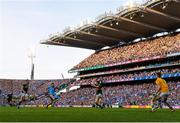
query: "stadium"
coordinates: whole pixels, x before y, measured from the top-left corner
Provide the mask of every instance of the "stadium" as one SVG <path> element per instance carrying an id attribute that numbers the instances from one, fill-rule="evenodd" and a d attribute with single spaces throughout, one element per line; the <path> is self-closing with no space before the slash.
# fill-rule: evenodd
<path id="1" fill-rule="evenodd" d="M 28 94 L 39 98 L 28 101 L 20 105 L 20 109 L 16 109 L 17 101 L 22 90 L 21 87 L 27 80 L 4 79 L 0 79 L 0 121 L 23 121 L 40 121 L 49 122 L 54 121 L 103 122 L 124 121 L 132 122 L 139 121 L 144 122 L 148 121 L 165 122 L 180 122 L 180 35 L 180 0 L 149 0 L 140 5 L 135 5 L 124 8 L 120 8 L 117 13 L 111 13 L 111 12 L 100 15 L 94 22 L 86 22 L 82 25 L 73 29 L 69 28 L 64 29 L 62 33 L 57 33 L 45 40 L 41 41 L 41 45 L 51 45 L 80 48 L 94 50 L 94 53 L 89 56 L 72 68 L 69 68 L 69 73 L 76 73 L 75 78 L 66 79 L 44 80 L 29 80 L 29 85 Z M 157 77 L 156 73 L 161 71 L 161 77 L 166 80 L 169 87 L 170 94 L 167 102 L 175 109 L 175 112 L 171 112 L 166 105 L 162 105 L 163 109 L 159 109 L 155 112 L 149 112 L 152 107 L 151 104 L 151 96 L 156 90 L 156 86 L 155 82 Z M 47 109 L 46 106 L 51 100 L 45 96 L 48 87 L 52 82 L 58 88 L 58 92 L 60 95 L 60 99 L 52 106 L 51 104 Z M 102 103 L 103 109 L 97 108 L 95 102 L 96 88 L 92 86 L 100 79 L 102 82 Z M 9 95 L 13 95 L 12 103 L 10 106 L 7 100 Z M 7 118 L 10 114 L 11 118 Z"/>

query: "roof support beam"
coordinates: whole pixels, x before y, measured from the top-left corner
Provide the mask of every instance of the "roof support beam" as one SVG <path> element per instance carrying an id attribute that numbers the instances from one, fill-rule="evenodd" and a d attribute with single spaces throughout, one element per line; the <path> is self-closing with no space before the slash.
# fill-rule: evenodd
<path id="1" fill-rule="evenodd" d="M 67 36 L 65 36 L 64 39 L 67 39 L 79 42 L 87 44 L 95 45 L 106 46 L 106 45 L 101 43 L 88 41 L 79 39 L 78 38 L 74 38 Z"/>
<path id="2" fill-rule="evenodd" d="M 153 9 L 149 8 L 146 7 L 145 10 L 151 13 L 157 14 L 163 16 L 172 20 L 179 21 L 180 23 L 180 18 L 172 16 L 172 15 L 167 14 L 157 11 Z"/>
<path id="3" fill-rule="evenodd" d="M 135 37 L 142 36 L 142 34 L 140 34 L 128 31 L 125 30 L 112 28 L 104 25 L 96 25 L 96 27 L 107 29 L 115 32 L 122 33 L 126 33 L 130 35 L 137 36 Z"/>
<path id="4" fill-rule="evenodd" d="M 74 47 L 78 48 L 76 47 L 80 48 L 84 48 L 92 50 L 97 50 L 95 48 L 91 47 L 85 47 L 77 45 L 72 46 L 68 44 L 65 44 L 57 42 L 52 41 L 48 41 L 46 42 L 42 42 L 41 44 L 54 45 L 61 46 Z"/>
<path id="5" fill-rule="evenodd" d="M 115 38 L 107 36 L 97 34 L 89 33 L 88 33 L 84 31 L 77 31 L 79 32 L 86 35 L 94 36 L 100 38 L 111 40 L 120 40 L 117 38 Z"/>
<path id="6" fill-rule="evenodd" d="M 135 21 L 130 19 L 128 19 L 124 17 L 117 17 L 115 18 L 119 21 L 123 21 L 121 20 L 129 22 L 142 26 L 153 29 L 160 31 L 166 31 L 166 29 L 162 28 L 152 25 L 140 22 Z"/>
<path id="7" fill-rule="evenodd" d="M 47 41 L 45 42 L 41 42 L 41 44 L 54 45 L 66 46 L 70 46 L 67 44 L 65 44 L 53 41 Z"/>
<path id="8" fill-rule="evenodd" d="M 180 3 L 180 1 L 178 0 L 174 0 L 175 2 Z"/>

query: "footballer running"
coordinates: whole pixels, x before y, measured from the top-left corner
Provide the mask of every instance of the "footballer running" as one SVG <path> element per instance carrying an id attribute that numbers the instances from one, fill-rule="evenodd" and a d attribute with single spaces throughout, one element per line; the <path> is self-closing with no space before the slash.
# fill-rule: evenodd
<path id="1" fill-rule="evenodd" d="M 91 86 L 96 88 L 96 92 L 95 103 L 95 107 L 98 107 L 102 109 L 103 107 L 102 103 L 101 105 L 102 99 L 102 93 L 103 95 L 102 90 L 102 81 L 101 80 L 97 80 L 96 84 L 92 84 Z"/>
<path id="2" fill-rule="evenodd" d="M 28 91 L 29 87 L 29 80 L 26 80 L 26 83 L 22 84 L 22 91 L 19 102 L 17 106 L 18 110 L 19 109 L 22 102 L 24 102 L 29 99 Z"/>
<path id="3" fill-rule="evenodd" d="M 56 89 L 54 85 L 54 83 L 50 83 L 52 84 L 48 86 L 47 91 L 47 97 L 49 97 L 51 101 L 48 105 L 47 103 L 46 109 L 47 108 L 51 105 L 53 108 L 55 104 L 60 98 L 60 96 L 56 93 Z"/>
<path id="4" fill-rule="evenodd" d="M 156 72 L 157 78 L 155 82 L 157 86 L 157 89 L 154 97 L 151 102 L 152 103 L 152 107 L 151 112 L 154 112 L 160 105 L 161 107 L 161 103 L 164 103 L 173 113 L 175 110 L 173 108 L 167 101 L 169 94 L 169 88 L 165 80 L 161 78 L 161 72 L 158 72 L 157 74 Z M 155 105 L 155 101 L 156 103 L 159 99 L 160 100 L 159 103 L 159 105 Z"/>

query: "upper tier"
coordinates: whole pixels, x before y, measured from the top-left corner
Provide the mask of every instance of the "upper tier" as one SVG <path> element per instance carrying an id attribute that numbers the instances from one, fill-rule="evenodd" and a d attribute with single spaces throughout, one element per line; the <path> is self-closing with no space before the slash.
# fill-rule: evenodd
<path id="1" fill-rule="evenodd" d="M 74 69 L 78 69 L 96 66 L 100 65 L 104 65 L 116 63 L 126 61 L 138 59 L 142 58 L 146 58 L 155 56 L 160 55 L 165 55 L 169 53 L 180 52 L 180 34 L 175 34 L 177 35 L 170 35 L 153 39 L 135 43 L 133 44 L 123 46 L 110 49 L 102 51 L 96 52 L 84 60 L 74 67 Z"/>

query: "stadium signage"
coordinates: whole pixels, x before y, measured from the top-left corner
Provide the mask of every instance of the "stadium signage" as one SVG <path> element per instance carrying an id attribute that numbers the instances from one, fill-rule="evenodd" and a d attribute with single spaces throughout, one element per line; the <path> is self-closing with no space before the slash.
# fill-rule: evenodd
<path id="1" fill-rule="evenodd" d="M 154 79 L 157 77 L 155 76 L 145 76 L 141 77 L 137 77 L 126 79 L 117 80 L 113 80 L 105 81 L 105 83 L 109 83 L 120 82 L 135 81 L 142 80 Z M 164 74 L 163 73 L 162 78 L 169 78 L 176 77 L 180 77 L 180 72 L 176 72 L 178 73 L 174 73 Z"/>
<path id="2" fill-rule="evenodd" d="M 156 76 L 154 75 L 150 75 L 152 76 L 148 76 L 136 77 L 124 79 L 120 79 L 110 80 L 104 81 L 104 83 L 110 83 L 123 82 L 136 81 L 147 80 L 156 79 Z M 178 73 L 170 73 L 164 74 L 163 73 L 162 78 L 171 78 L 180 77 L 180 72 L 176 72 Z M 87 85 L 90 83 L 83 83 L 80 85 Z"/>
<path id="3" fill-rule="evenodd" d="M 96 76 L 105 75 L 117 73 L 121 73 L 134 71 L 139 70 L 145 70 L 149 69 L 158 68 L 172 66 L 180 65 L 179 63 L 177 64 L 170 64 L 164 63 L 166 64 L 155 65 L 151 66 L 153 65 L 138 68 L 134 68 L 127 70 L 119 70 L 107 72 L 93 73 L 93 74 L 79 75 L 75 77 L 80 78 L 85 77 Z"/>
<path id="4" fill-rule="evenodd" d="M 180 55 L 180 52 L 176 53 L 168 54 L 167 57 L 178 56 Z"/>

